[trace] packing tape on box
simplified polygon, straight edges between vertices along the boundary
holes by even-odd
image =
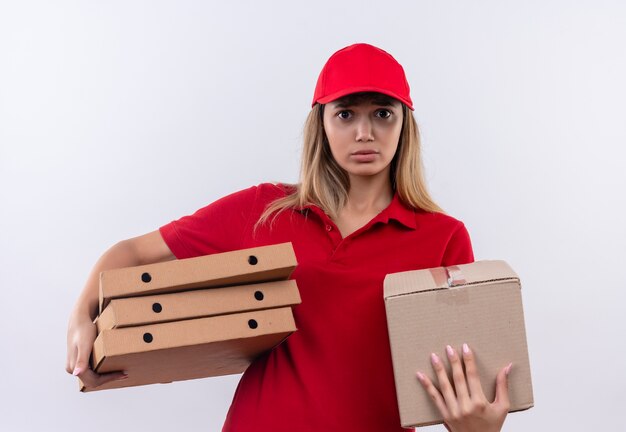
[[[436,268],[430,270],[432,276],[435,282],[436,286],[441,287],[445,286],[449,287],[453,287],[466,284],[466,280],[459,266],[450,266],[446,267],[442,267]]]
[[[453,286],[463,285],[467,283],[461,270],[458,266],[451,266],[445,267],[447,274],[447,282],[449,287],[455,287]]]

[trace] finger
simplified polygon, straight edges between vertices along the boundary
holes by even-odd
[[[496,394],[494,402],[502,407],[508,412],[510,405],[509,395],[508,388],[508,376],[512,367],[512,363],[510,363],[498,373],[496,380]]]
[[[89,368],[80,373],[78,376],[87,388],[95,388],[103,385],[111,381],[127,379],[129,375],[121,371],[102,374],[98,374]]]
[[[86,388],[93,388],[97,387],[101,384],[99,375],[94,372],[89,368],[82,371],[76,375],[82,382]]]
[[[472,399],[484,401],[486,398],[484,394],[477,369],[474,354],[467,344],[463,344],[463,360],[465,368],[470,395]]]
[[[90,351],[78,345],[77,349],[76,360],[73,367],[72,374],[76,376],[80,376],[80,374],[89,368],[89,361]]]
[[[424,374],[420,372],[417,372],[417,377],[423,387],[426,391],[429,396],[434,403],[441,414],[443,418],[449,418],[449,412],[447,408],[446,404],[441,394],[428,377]]]
[[[470,401],[469,393],[467,386],[466,379],[461,360],[456,351],[449,344],[446,347],[447,356],[451,366],[455,392],[456,392],[457,399],[461,406],[468,406]]]
[[[77,347],[73,346],[70,348],[68,348],[68,351],[66,361],[66,371],[71,374],[73,373],[75,366],[76,352],[76,348]]]
[[[91,346],[87,347],[83,347],[79,346],[77,350],[77,357],[73,373],[76,376],[80,378],[85,386],[92,388],[100,386],[110,381],[127,378],[127,374],[121,371],[111,372],[112,373],[99,374],[95,372],[90,368],[89,359],[91,352]]]
[[[439,388],[449,410],[453,415],[458,412],[458,405],[455,393],[449,380],[443,363],[439,357],[433,352],[431,355],[431,362],[436,373],[439,384]]]

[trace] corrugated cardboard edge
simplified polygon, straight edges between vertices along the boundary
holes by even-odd
[[[98,335],[102,330],[107,329],[114,328],[117,321],[117,317],[116,316],[114,307],[106,307],[98,317],[93,321],[97,328]]]
[[[106,390],[118,388],[126,388],[126,385],[117,386],[114,381],[114,387],[109,387],[110,382],[103,385],[103,387],[89,388],[88,390],[80,378],[78,379],[79,385],[79,391],[83,393],[88,393],[102,390]],[[221,375],[205,375],[207,376],[179,379],[170,379],[166,381],[162,381],[149,383],[139,384],[138,385],[150,385],[159,383],[164,384],[192,379],[210,378],[216,376],[223,376]],[[290,335],[294,333],[297,329],[287,332],[284,337],[268,349],[267,351],[271,351],[287,340]],[[231,339],[230,342],[234,342],[246,339],[244,338],[240,338],[236,339]],[[166,349],[152,351],[157,354],[160,351],[165,351]],[[243,373],[245,370],[241,370],[231,373]],[[273,335],[262,335],[259,337],[270,337]],[[137,385],[133,385],[129,387],[135,387]],[[190,346],[186,346],[186,348],[190,348]],[[262,356],[262,353],[258,354]]]
[[[280,307],[258,311],[253,311],[240,313],[243,320],[249,316],[254,318],[260,312],[267,312],[278,313],[279,322],[281,321],[289,327],[281,332],[287,331],[287,335],[269,349],[275,348],[285,341],[290,335],[297,331],[297,327],[290,307]],[[101,363],[105,361],[109,353],[105,352],[105,334],[100,334],[94,342],[92,358],[90,359],[92,370],[97,371]],[[250,336],[244,336],[232,338],[225,338],[220,340],[210,341],[205,340],[197,343],[199,345],[217,343],[225,341],[235,341],[273,334],[273,332]],[[190,343],[179,343],[179,341],[169,338],[168,346],[156,349],[144,350],[143,351],[157,352],[179,347],[190,346]],[[154,324],[146,326],[133,327],[142,331],[149,331],[154,328],[171,324],[181,323],[182,321],[177,322]],[[87,389],[79,377],[79,391],[84,392],[98,391],[98,388],[92,389]],[[206,317],[195,320],[184,320],[188,321],[209,320],[217,317]],[[119,332],[120,330],[113,329],[105,332]],[[232,316],[237,314],[228,314]]]
[[[447,278],[440,277],[447,272],[445,267],[437,267],[439,268],[414,270],[389,274],[385,276],[384,283],[384,297],[387,298],[419,292],[433,290],[451,288]],[[505,261],[499,260],[483,260],[472,263],[454,266],[456,272],[461,271],[465,283],[455,284],[452,286],[462,286],[493,281],[511,279],[517,279],[519,282],[519,277],[511,267]]]
[[[227,287],[218,287],[179,292],[117,299],[112,299],[103,312],[96,320],[98,334],[104,330],[134,326],[152,324],[236,313],[247,312],[296,305],[302,303],[297,283],[294,279],[231,286]],[[222,300],[224,308],[218,310],[214,308],[216,298],[223,299],[229,298],[229,294],[235,293],[235,299],[241,299],[243,292],[261,291],[266,297],[261,301],[256,299],[253,304],[246,300],[240,303],[233,303],[232,297],[229,303]],[[185,302],[192,302],[193,314],[188,310],[183,314],[181,303],[177,305],[178,313],[164,312],[168,304],[173,306],[177,298],[181,298]],[[163,304],[163,312],[155,314],[150,306],[153,303]]]
[[[275,308],[193,319],[154,324],[116,329],[106,330],[97,337],[93,348],[94,370],[97,370],[101,359],[109,355],[118,355],[123,353],[105,351],[105,345],[113,339],[124,345],[118,345],[123,351],[125,346],[136,348],[134,352],[155,351],[199,344],[218,342],[226,340],[237,340],[251,338],[255,335],[246,335],[234,337],[226,336],[230,333],[237,334],[235,329],[225,324],[233,321],[242,322],[249,318],[258,319],[259,314],[268,315],[281,322],[289,323],[295,331],[294,317],[290,307]],[[146,333],[155,333],[155,342],[149,343],[136,342],[135,336]],[[190,333],[188,329],[198,325],[205,326],[202,333]],[[219,335],[212,333],[216,325],[223,330]],[[269,334],[267,329],[263,328],[260,334]],[[207,335],[204,331],[208,328],[212,329]],[[160,335],[158,345],[156,335]]]
[[[219,268],[235,258],[248,254],[266,254],[266,258],[273,262],[276,256],[285,261],[280,262],[281,268],[287,269],[286,273],[279,278],[268,278],[264,277],[254,278],[254,282],[261,282],[288,278],[297,265],[295,253],[291,242],[283,243],[242,249],[190,258],[137,266],[108,270],[100,273],[99,302],[99,311],[102,312],[110,300],[115,298],[162,293],[166,292],[164,288],[157,285],[152,280],[152,285],[139,288],[134,292],[129,292],[115,281],[117,279],[123,280],[131,276],[140,276],[145,273],[169,274],[179,272],[186,275],[197,273],[204,263],[210,262]],[[176,285],[170,292],[192,289],[202,288],[203,282],[188,280]],[[275,272],[277,268],[271,267],[265,270],[256,270],[261,273]],[[203,287],[219,286],[219,283],[208,283]],[[233,281],[232,283],[220,284],[226,286],[238,283]],[[214,280],[219,280],[224,278],[215,276]],[[243,276],[247,274],[244,270],[240,270]],[[229,276],[225,279],[231,279],[236,276]],[[109,284],[109,279],[116,282]]]

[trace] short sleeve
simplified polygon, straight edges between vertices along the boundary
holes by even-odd
[[[258,186],[252,186],[219,199],[190,215],[171,222],[159,228],[162,237],[174,255],[179,259],[206,255],[240,249],[244,233],[251,218],[251,214],[256,200]]]
[[[474,262],[474,256],[470,237],[466,228],[462,222],[459,222],[459,225],[452,235],[446,247],[442,261],[442,266],[447,266],[471,263]]]

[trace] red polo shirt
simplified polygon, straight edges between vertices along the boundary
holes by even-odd
[[[469,236],[462,222],[446,215],[413,210],[403,205],[396,194],[389,206],[361,228],[344,239],[332,220],[317,206],[285,211],[275,221],[271,229],[266,224],[253,233],[253,226],[268,203],[289,193],[286,186],[266,183],[243,190],[220,199],[194,213],[159,228],[164,239],[178,259],[291,241],[299,264],[291,277],[297,281],[303,304],[294,307],[294,317],[298,330],[279,346],[256,360],[244,373],[237,388],[223,428],[224,432],[332,432],[347,431],[374,432],[407,431],[400,426],[390,353],[383,297],[383,278],[389,273],[473,262],[473,254]]]

